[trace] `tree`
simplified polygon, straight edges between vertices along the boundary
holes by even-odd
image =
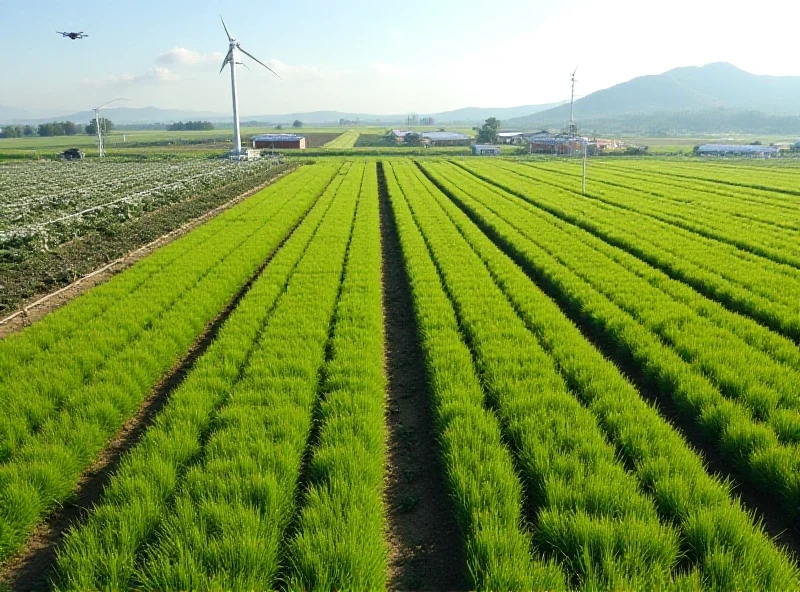
[[[407,146],[420,146],[422,143],[422,136],[415,132],[408,132],[404,137],[404,144]]]
[[[494,117],[490,117],[485,122],[479,131],[477,140],[481,143],[486,143],[493,144],[498,142],[499,137],[498,135],[500,126],[500,122]]]
[[[283,129],[283,128],[282,124],[277,124],[274,129],[279,130]]]
[[[303,126],[303,122],[299,120],[294,120],[292,127],[296,128],[300,128]]]
[[[71,121],[66,121],[68,122],[64,122],[63,127],[64,135],[70,136],[75,135],[79,132],[79,126],[75,124],[75,123]]]
[[[102,130],[104,134],[114,129],[114,124],[109,120],[105,118],[101,118]],[[86,126],[85,129],[86,134],[91,135],[96,135],[97,131],[96,120],[92,119],[89,125]]]
[[[34,128],[30,125],[25,125],[23,130],[24,136],[28,137],[33,136],[35,132]]]

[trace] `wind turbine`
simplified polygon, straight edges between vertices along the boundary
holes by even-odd
[[[229,41],[229,50],[224,60],[219,73],[223,71],[226,65],[230,64],[231,72],[232,99],[233,107],[234,142],[233,155],[238,156],[241,151],[241,144],[240,123],[238,109],[238,97],[236,71],[236,65],[243,63],[237,60],[237,51],[240,51],[251,58],[274,74],[279,78],[281,78],[276,72],[241,47],[239,42],[230,35],[222,17],[220,17],[224,29]]]
[[[99,114],[100,110],[105,107],[117,101],[130,100],[126,98],[117,98],[107,102],[100,106],[94,109],[95,117],[95,121],[97,130],[98,140],[98,157],[103,159],[104,155],[104,150],[100,119]]]

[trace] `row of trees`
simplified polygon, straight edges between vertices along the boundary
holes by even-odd
[[[0,137],[5,138],[14,138],[38,136],[43,137],[66,136],[73,136],[82,133],[93,135],[97,133],[96,121],[93,119],[89,125],[83,127],[71,121],[43,123],[35,127],[31,125],[13,125],[3,127]],[[100,118],[104,133],[110,131],[114,126],[110,119]]]
[[[213,124],[208,121],[201,121],[196,121],[178,122],[170,124],[167,128],[168,131],[206,131],[215,129]]]

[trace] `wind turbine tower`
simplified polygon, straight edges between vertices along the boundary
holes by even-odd
[[[232,153],[233,157],[238,157],[241,152],[241,143],[240,122],[238,108],[238,98],[236,68],[236,64],[244,64],[237,60],[237,51],[240,51],[261,65],[280,78],[276,72],[242,48],[237,40],[230,35],[222,17],[220,17],[224,29],[229,41],[229,49],[223,62],[220,73],[224,70],[225,66],[230,64],[231,74],[232,99],[233,109],[234,143]]]

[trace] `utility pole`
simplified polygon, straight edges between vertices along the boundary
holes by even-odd
[[[588,141],[584,143],[583,173],[582,180],[582,193],[585,197],[586,193],[586,177],[587,167],[588,145]]]

